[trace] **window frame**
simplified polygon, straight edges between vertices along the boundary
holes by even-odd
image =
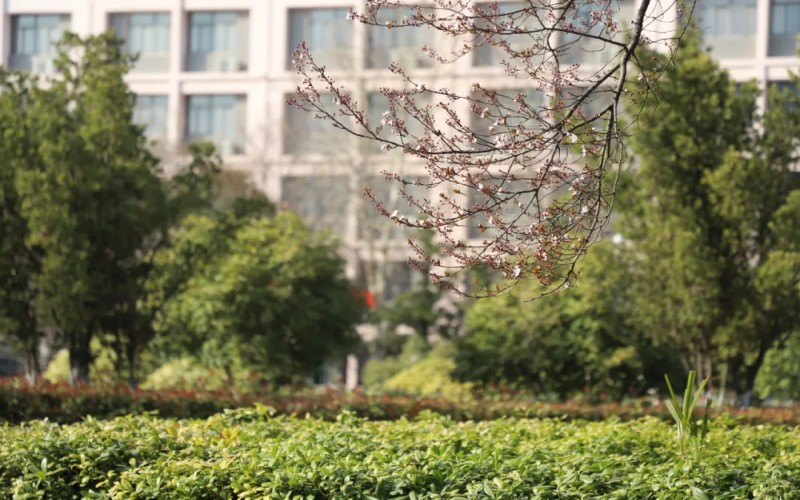
[[[247,146],[246,111],[247,95],[240,93],[231,94],[223,93],[215,94],[190,94],[185,96],[185,122],[183,138],[186,144],[197,141],[209,141],[214,143],[223,156],[246,154]],[[222,144],[217,143],[221,140],[228,141],[232,152],[227,152]],[[230,108],[220,107],[220,101],[230,101]],[[205,123],[205,127],[196,127],[197,120]],[[222,118],[213,115],[220,113],[231,114]],[[194,113],[205,113],[205,117],[197,117]],[[241,112],[241,117],[237,114]]]

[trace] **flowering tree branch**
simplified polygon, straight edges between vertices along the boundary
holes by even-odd
[[[548,292],[570,284],[575,278],[574,266],[608,222],[614,198],[617,167],[626,160],[625,140],[627,127],[620,119],[624,95],[647,98],[659,71],[647,71],[637,55],[639,46],[659,44],[672,51],[683,11],[676,4],[664,5],[658,0],[642,0],[637,8],[621,9],[617,0],[528,0],[523,2],[482,4],[466,0],[436,0],[421,6],[404,6],[396,0],[367,0],[361,12],[351,10],[347,16],[354,21],[391,30],[433,30],[454,41],[446,54],[438,45],[421,48],[435,64],[448,64],[479,51],[492,50],[501,53],[499,60],[515,90],[501,90],[475,81],[466,96],[420,79],[418,73],[393,62],[388,67],[397,83],[380,89],[389,105],[378,114],[365,109],[325,66],[314,62],[313,51],[303,42],[293,54],[293,62],[303,80],[289,102],[356,136],[380,143],[382,151],[399,150],[426,167],[427,178],[406,178],[392,171],[383,172],[388,181],[397,183],[402,195],[418,216],[410,217],[389,211],[367,190],[377,210],[399,225],[436,231],[441,256],[429,255],[417,242],[409,241],[415,253],[412,264],[427,271],[434,282],[464,294],[466,290],[459,271],[481,265],[505,276],[504,285],[480,293],[500,293],[521,279],[538,279]],[[627,117],[635,119],[635,109],[628,109]]]

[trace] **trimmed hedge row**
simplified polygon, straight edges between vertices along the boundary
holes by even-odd
[[[457,421],[480,421],[511,417],[524,418],[549,418],[601,420],[613,417],[628,421],[650,415],[669,421],[669,414],[664,406],[609,403],[597,405],[570,403],[539,403],[523,398],[454,400],[445,398],[423,397],[395,394],[374,395],[334,390],[317,391],[306,389],[293,392],[267,393],[254,393],[233,397],[229,393],[213,392],[202,393],[191,391],[131,391],[124,387],[112,388],[74,387],[64,384],[46,384],[32,387],[22,383],[0,383],[0,421],[15,423],[44,418],[60,423],[76,422],[87,416],[104,419],[130,414],[154,412],[165,418],[205,418],[228,409],[244,407],[259,403],[272,407],[279,414],[312,416],[333,421],[339,413],[345,410],[370,420],[393,420],[403,417],[413,418],[425,411],[446,415]],[[734,417],[741,423],[754,424],[767,422],[794,425],[800,424],[800,407],[784,408],[753,408],[746,410],[727,409],[714,411],[714,415],[724,414]]]
[[[180,421],[133,415],[107,421],[90,420],[66,426],[36,420],[16,427],[6,424],[0,432],[0,495],[6,498],[214,499],[446,498],[549,499],[616,498],[620,499],[733,498],[800,499],[800,430],[774,426],[731,426],[715,421],[702,456],[694,461],[679,456],[672,426],[653,417],[625,423],[526,419],[459,423],[445,417],[424,414],[415,421],[369,422],[345,412],[335,422],[270,415],[268,408],[258,406],[217,415],[207,420]]]

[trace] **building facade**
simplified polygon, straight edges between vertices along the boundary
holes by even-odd
[[[401,214],[412,209],[382,178],[383,169],[409,176],[425,176],[424,166],[399,154],[381,152],[286,104],[300,81],[291,63],[291,52],[298,43],[306,40],[316,58],[378,118],[386,103],[378,88],[404,84],[386,68],[393,61],[435,84],[467,96],[474,81],[486,88],[524,90],[525,81],[507,77],[496,49],[485,46],[447,66],[433,65],[420,49],[427,44],[445,53],[454,40],[430,30],[386,30],[348,21],[347,9],[361,7],[359,0],[0,0],[0,65],[42,73],[52,71],[53,43],[65,29],[84,35],[115,29],[127,50],[140,56],[127,81],[137,97],[135,117],[166,158],[180,158],[188,142],[198,139],[212,140],[223,155],[227,181],[232,191],[259,190],[283,207],[300,212],[314,227],[327,227],[340,235],[350,277],[378,293],[378,300],[389,300],[417,279],[406,263],[408,234],[377,214],[363,193],[365,186]],[[800,0],[703,0],[694,7],[694,17],[713,53],[738,82],[756,78],[764,89],[768,83],[786,84],[789,71],[799,68],[797,54],[800,25]],[[587,49],[573,51],[565,64],[602,65],[607,54]],[[620,17],[631,19],[638,3],[633,0],[619,0]],[[479,237],[471,228],[464,228],[463,238]]]

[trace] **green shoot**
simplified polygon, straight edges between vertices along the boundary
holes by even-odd
[[[675,392],[667,375],[665,377],[671,400],[666,401],[666,405],[677,426],[677,436],[681,453],[685,457],[689,452],[697,459],[700,455],[708,431],[709,415],[711,399],[707,399],[704,413],[700,426],[698,426],[695,409],[709,378],[704,379],[695,389],[696,371],[689,371],[687,383],[682,403]]]

